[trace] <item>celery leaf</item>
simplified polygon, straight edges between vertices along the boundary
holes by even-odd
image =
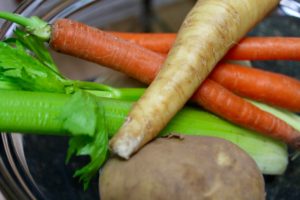
[[[74,135],[84,135],[93,136],[96,128],[97,122],[98,109],[97,102],[93,96],[88,94],[88,93],[82,91],[78,91],[72,95],[72,97],[66,104],[63,108],[61,118],[63,122],[64,129],[69,131],[70,132]]]
[[[14,46],[5,42],[0,42],[0,74],[13,82],[17,83],[21,87],[26,90],[42,91],[46,91],[53,92],[58,92],[62,93],[65,89],[65,85],[66,81],[57,74],[50,69],[46,67],[21,46],[18,40]]]
[[[80,169],[76,170],[74,176],[79,177],[80,181],[83,181],[84,189],[87,189],[90,181],[95,175],[104,163],[107,157],[108,153],[108,135],[105,120],[105,112],[103,107],[99,103],[95,97],[87,93],[82,91],[78,91],[72,95],[71,99],[67,102],[62,111],[63,127],[67,132],[71,133],[71,137],[69,141],[69,145],[66,162],[68,162],[73,155],[82,156],[90,156],[90,162],[85,166]]]
[[[27,33],[19,29],[15,29],[17,30],[14,30],[14,35],[17,39],[19,41],[23,44],[22,45],[34,53],[35,57],[46,66],[53,70],[54,71],[59,73],[59,72],[55,63],[53,59],[45,45],[43,41],[37,37],[33,35]]]

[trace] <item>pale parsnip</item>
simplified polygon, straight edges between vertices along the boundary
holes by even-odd
[[[278,4],[279,0],[198,0],[183,22],[175,41],[166,59],[160,72],[141,98],[134,106],[130,112],[125,123],[121,127],[116,135],[110,142],[110,147],[113,152],[122,157],[128,159],[132,153],[136,152],[140,148],[155,137],[165,126],[174,115],[179,111],[201,83],[205,79],[216,64],[234,44],[240,40],[252,27],[260,21]]]

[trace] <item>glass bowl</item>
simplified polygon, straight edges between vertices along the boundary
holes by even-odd
[[[0,187],[4,195],[9,199],[99,199],[97,177],[93,180],[89,189],[84,192],[82,185],[73,177],[74,169],[86,161],[85,158],[77,159],[65,166],[65,160],[68,141],[68,137],[23,135],[16,133],[12,134],[2,133],[0,151],[1,156],[0,163]],[[154,1],[144,0],[103,0],[99,1],[87,0],[76,1],[72,0],[63,1],[59,0],[44,1],[39,0],[23,1],[15,12],[25,16],[38,16],[50,23],[59,18],[70,18],[106,30],[140,32],[176,32],[185,16],[195,1],[173,0]],[[68,77],[75,79],[88,80],[94,80],[116,86],[142,86],[140,83],[120,73],[92,63],[54,52],[51,52],[61,71]],[[287,172],[281,176],[265,176],[267,195],[267,199],[300,199],[300,170],[296,166],[300,164],[299,158],[290,162]],[[281,16],[276,10],[248,34],[252,36],[262,35],[279,36],[300,36],[300,20],[293,17]],[[284,61],[270,61],[266,62],[252,62],[252,66],[282,73],[300,79],[300,68],[299,63]],[[11,36],[15,25],[5,22],[1,28],[0,37],[3,38]]]

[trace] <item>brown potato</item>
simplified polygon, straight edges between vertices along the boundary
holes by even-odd
[[[226,200],[256,200],[265,199],[264,184],[263,177],[255,163],[245,152],[235,145],[222,139],[210,137],[188,136],[180,136],[182,137],[159,138],[149,144],[129,160],[125,161],[115,157],[110,159],[101,172],[99,183],[101,200],[186,200],[203,199]]]

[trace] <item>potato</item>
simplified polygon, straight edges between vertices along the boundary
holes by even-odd
[[[232,143],[219,138],[194,136],[175,136],[167,138],[159,138],[149,144],[130,159],[126,161],[116,157],[111,158],[106,164],[100,174],[99,186],[101,200],[151,200],[155,199],[168,200],[192,200],[196,199],[233,200],[237,199],[250,200],[259,200],[265,198],[264,185],[263,177],[255,163],[244,151]]]

